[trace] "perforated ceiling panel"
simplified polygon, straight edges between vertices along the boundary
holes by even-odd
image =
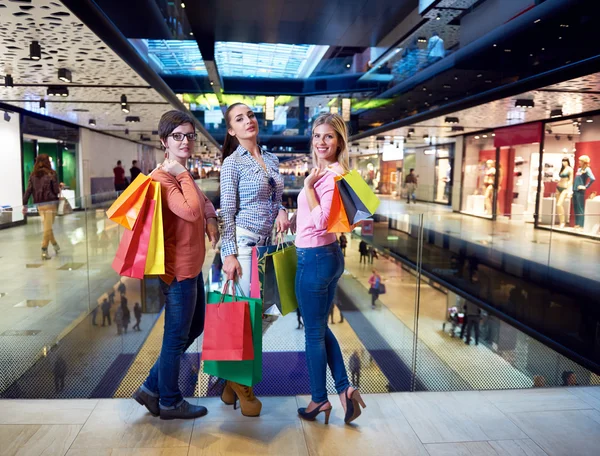
[[[126,127],[138,131],[137,137],[129,139],[139,140],[139,132],[150,133],[157,128],[160,115],[172,107],[113,51],[63,5],[57,1],[41,0],[26,1],[0,0],[0,76],[12,75],[15,87],[0,86],[0,101],[40,113],[39,100],[46,100],[46,115],[87,126],[90,119],[94,119],[98,130],[110,131],[124,137],[125,119],[127,115],[140,117],[140,122]],[[58,77],[58,70],[62,68],[68,69],[72,75],[72,84],[68,84],[70,96],[58,99],[47,96],[47,85],[65,85]],[[37,41],[41,48],[41,60],[31,60],[29,47],[32,41]],[[120,96],[125,94],[131,111],[127,114],[120,110]],[[87,85],[78,89],[77,85]],[[33,84],[44,84],[37,87]]]

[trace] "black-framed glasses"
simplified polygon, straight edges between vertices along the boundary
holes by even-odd
[[[186,134],[182,133],[173,133],[168,135],[169,136],[173,137],[174,140],[180,142],[184,140],[187,136],[188,141],[192,142],[197,140],[199,134],[195,133],[190,133]]]

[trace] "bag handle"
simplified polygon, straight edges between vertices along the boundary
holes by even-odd
[[[232,288],[232,296],[235,301],[239,297],[245,298],[246,297],[243,291],[240,286],[238,281],[228,280],[227,280],[224,285],[221,295],[221,300],[220,298],[219,304],[224,302],[225,296],[228,295],[229,287],[230,282],[234,282],[234,286]],[[238,296],[236,293],[236,287],[239,294]]]

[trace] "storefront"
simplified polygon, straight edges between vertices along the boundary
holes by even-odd
[[[2,153],[0,153],[0,228],[10,226],[14,223],[18,223],[23,222],[24,218],[21,212],[22,200],[22,163],[21,146],[20,115],[15,112],[7,112],[0,121],[0,142],[2,145]]]
[[[600,238],[600,184],[591,179],[600,160],[600,116],[547,122],[534,122],[466,136],[464,141],[461,195],[461,213],[492,219],[503,219],[525,223],[535,223],[536,227]]]
[[[432,202],[447,205],[451,204],[453,177],[454,156],[455,144],[453,143],[418,147],[406,151],[406,154],[403,167],[403,175],[406,176],[413,168],[418,181],[416,192],[416,196],[417,200],[425,202]]]
[[[378,191],[381,178],[381,154],[372,154],[374,155],[357,156],[352,159],[351,168],[356,169],[367,183],[374,191]]]

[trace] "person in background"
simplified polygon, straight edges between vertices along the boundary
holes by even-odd
[[[371,296],[372,305],[372,309],[375,309],[375,303],[379,297],[380,291],[381,277],[376,269],[372,269],[372,274],[368,281],[370,286],[369,293]]]
[[[134,313],[134,316],[136,320],[136,324],[131,328],[134,330],[141,331],[140,324],[142,315],[142,311],[141,306],[139,302],[136,302],[133,309]]]
[[[533,378],[533,387],[536,388],[544,387],[546,386],[546,382],[544,377],[540,375],[535,375]]]
[[[373,260],[378,258],[377,252],[373,246],[369,246],[368,250],[369,262],[371,264],[373,264]]]
[[[125,171],[122,165],[121,160],[117,160],[117,165],[113,168],[114,178],[114,187],[116,192],[120,192],[125,190],[127,186],[127,181],[125,177]]]
[[[131,320],[131,314],[128,308],[128,303],[127,299],[124,295],[122,296],[121,297],[121,306],[123,314],[122,325],[123,329],[126,335],[128,328],[128,326]]]
[[[445,55],[444,41],[438,34],[437,32],[433,32],[432,37],[428,40],[427,53],[428,60],[430,64],[434,63],[442,59]]]
[[[360,258],[359,263],[363,263],[363,259],[364,259],[364,263],[367,264],[368,252],[368,247],[367,243],[363,240],[361,240],[359,244],[359,248]]]
[[[111,318],[110,311],[111,305],[109,299],[105,297],[101,305],[102,315],[103,319],[102,320],[102,326],[105,326],[106,321],[108,321],[108,325],[111,326]]]
[[[327,424],[332,408],[327,396],[326,381],[328,364],[345,414],[344,420],[347,425],[361,414],[360,406],[365,407],[359,391],[350,385],[340,347],[336,338],[327,325],[329,312],[332,307],[337,284],[344,270],[344,258],[335,234],[326,232],[331,209],[335,185],[335,177],[349,171],[348,134],[346,124],[339,114],[321,114],[313,123],[311,150],[314,167],[304,182],[304,187],[298,197],[298,209],[292,220],[292,231],[298,232],[295,241],[298,260],[295,287],[298,304],[301,310],[305,326],[306,355],[311,389],[311,401],[306,408],[297,409],[302,419],[313,421],[320,412],[325,412],[325,423]]]
[[[97,315],[99,309],[99,305],[97,303],[96,305],[93,309],[91,313],[92,317],[92,323],[95,327],[97,325],[96,321]]]
[[[252,247],[270,245],[274,224],[278,233],[284,233],[289,229],[288,213],[282,205],[282,198],[284,183],[279,171],[279,160],[275,155],[263,150],[258,144],[259,124],[254,112],[244,103],[233,103],[225,112],[225,118],[227,133],[224,141],[221,174],[221,211],[223,222],[223,236],[221,248],[221,254],[223,258],[223,271],[229,280],[237,280],[244,296],[250,296]],[[259,416],[263,404],[255,396],[252,388],[226,380],[221,398],[224,403],[235,406],[235,397],[239,397],[242,414],[246,416]],[[263,318],[263,334],[273,320]]]
[[[347,245],[348,241],[347,238],[344,233],[342,233],[339,238],[339,241],[340,247],[345,258]]]
[[[298,325],[297,329],[301,329],[304,328],[304,324],[302,320],[302,317],[301,312],[299,306],[296,310]]]
[[[562,386],[576,386],[578,385],[576,376],[574,372],[570,371],[563,371],[562,375],[562,379],[563,381]]]
[[[123,331],[123,322],[124,316],[123,307],[119,304],[115,313],[114,318],[117,329],[117,335],[121,335]]]
[[[360,358],[358,353],[359,352],[355,350],[351,356],[349,360],[349,368],[351,373],[352,379],[352,383],[359,387],[360,387],[360,383],[361,365]]]
[[[130,169],[131,182],[133,182],[142,171],[141,170],[138,166],[138,162],[137,160],[133,160],[132,162],[132,166]]]
[[[202,270],[206,251],[205,234],[209,239],[214,249],[218,243],[219,233],[216,213],[212,204],[196,184],[186,166],[189,158],[193,153],[197,134],[194,127],[195,119],[185,112],[173,110],[164,114],[159,121],[158,130],[161,143],[165,151],[165,160],[152,174],[152,179],[161,183],[162,211],[164,230],[165,273],[160,276],[160,288],[165,297],[164,332],[160,356],[154,364],[142,386],[133,394],[133,398],[141,405],[145,406],[152,415],[164,420],[197,418],[206,415],[207,411],[205,407],[185,401],[179,387],[179,376],[182,355],[203,331],[205,318],[205,297]]]
[[[477,306],[469,302],[465,303],[465,310],[464,321],[463,326],[461,332],[461,338],[465,337],[465,344],[469,345],[470,344],[472,329],[474,329],[475,333],[475,344],[478,345],[479,335],[480,331],[481,309]],[[466,333],[464,332],[466,327]]]
[[[411,204],[410,203],[411,198],[415,205],[416,203],[417,176],[414,173],[414,169],[412,167],[405,179],[405,185],[407,193],[406,192],[407,198],[407,204]]]
[[[30,197],[33,196],[33,201],[37,208],[43,223],[43,233],[41,249],[42,251],[41,256],[43,260],[49,260],[48,245],[52,243],[55,253],[59,254],[60,248],[54,236],[53,229],[53,223],[57,214],[60,190],[58,179],[56,172],[52,169],[49,156],[46,154],[40,154],[36,159],[33,171],[29,177],[28,185],[23,198],[23,214],[27,215],[27,205]]]

